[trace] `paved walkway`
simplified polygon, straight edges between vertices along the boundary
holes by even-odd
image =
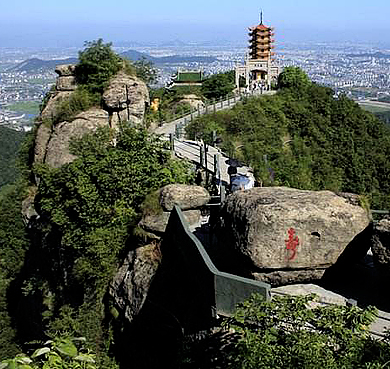
[[[184,127],[190,122],[198,116],[214,112],[226,109],[231,108],[240,101],[244,98],[249,96],[268,95],[272,95],[276,93],[276,91],[265,91],[262,93],[259,91],[255,91],[250,94],[245,94],[237,95],[226,100],[214,103],[209,105],[194,112],[174,120],[166,123],[156,129],[153,133],[167,135],[176,133],[176,128],[178,125]]]
[[[174,151],[176,156],[182,158],[189,160],[201,166],[220,178],[220,179],[225,186],[230,184],[230,180],[228,170],[229,164],[231,159],[223,153],[218,148],[211,146],[207,146],[207,156],[200,152],[202,148],[204,153],[204,145],[200,142],[188,140],[182,140],[174,139]],[[250,167],[244,166],[239,166],[237,169],[237,174],[245,175],[249,177],[253,177],[252,170]],[[215,160],[217,160],[217,168],[219,168],[220,175],[218,176],[218,173],[215,173]],[[208,160],[206,165],[205,156]],[[202,161],[201,163],[201,158],[203,155]]]
[[[205,168],[221,180],[224,185],[230,185],[230,180],[228,170],[230,159],[226,154],[222,153],[219,149],[212,146],[207,146],[207,155],[201,154],[201,149],[205,150],[202,142],[181,139],[183,132],[185,126],[198,116],[226,109],[231,108],[245,97],[257,95],[274,95],[276,91],[254,91],[250,94],[243,94],[234,96],[223,101],[220,101],[199,109],[196,111],[167,123],[162,126],[157,128],[153,133],[163,135],[163,139],[168,139],[171,134],[177,136],[178,127],[180,127],[179,137],[174,138],[174,151],[176,156],[189,160]],[[251,168],[246,166],[238,166],[236,174],[249,176],[254,180]],[[217,161],[217,168],[219,168],[219,175],[215,171],[215,161]],[[206,157],[207,161],[203,158]]]

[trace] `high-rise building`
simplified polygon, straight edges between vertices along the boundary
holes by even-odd
[[[249,52],[245,59],[245,65],[236,65],[236,87],[239,88],[240,77],[245,78],[245,85],[248,90],[258,89],[270,89],[273,81],[276,82],[281,70],[274,58],[275,53],[273,52],[274,46],[274,28],[263,25],[262,13],[260,23],[261,24],[249,28]]]

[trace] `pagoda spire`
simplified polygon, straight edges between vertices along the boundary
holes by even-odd
[[[263,12],[261,8],[260,19],[260,25],[263,25]]]

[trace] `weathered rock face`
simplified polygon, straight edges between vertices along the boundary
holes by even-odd
[[[272,187],[270,188],[255,188],[244,191],[239,191],[228,197],[221,211],[222,223],[218,233],[226,250],[241,258],[242,262],[253,272],[258,273],[268,273],[283,270],[324,269],[334,264],[348,244],[369,225],[370,219],[366,211],[361,207],[351,203],[349,199],[337,195],[329,191],[309,191],[297,190],[289,188]],[[284,278],[294,283],[293,275],[288,276],[275,273],[277,279]],[[298,280],[302,280],[302,272],[297,274]]]
[[[198,186],[194,186],[178,184],[172,184],[164,187],[161,191],[160,203],[165,211],[172,211],[175,205],[178,205],[182,210],[193,209],[203,206],[210,201],[210,195],[207,190],[202,187]]]
[[[151,245],[145,246],[129,252],[124,262],[113,279],[109,287],[109,293],[114,300],[117,306],[128,322],[131,322],[141,309],[146,299],[150,285],[161,261],[161,255],[158,243],[152,243]]]
[[[69,144],[72,138],[81,138],[86,133],[96,131],[97,128],[106,126],[108,121],[108,114],[104,110],[96,108],[92,108],[87,111],[78,114],[74,120],[70,122],[63,122],[55,126],[52,132],[46,147],[46,152],[45,163],[53,167],[57,168],[72,161],[77,157],[69,152]]]
[[[75,77],[71,76],[65,76],[61,77],[58,77],[56,81],[56,90],[59,91],[73,91],[75,90],[77,86]]]
[[[267,273],[252,273],[251,276],[256,280],[267,283],[271,284],[273,286],[282,286],[297,283],[303,282],[320,280],[324,276],[326,269],[302,269],[298,270],[291,270],[287,271],[281,270],[276,271]]]
[[[164,232],[169,221],[170,212],[161,212],[163,213],[152,215],[147,215],[143,217],[139,224],[141,228],[148,232],[151,232],[159,236],[163,235]],[[188,210],[183,212],[183,214],[189,225],[190,230],[200,226],[201,216],[201,210]]]
[[[56,91],[52,93],[50,98],[40,116],[42,120],[49,120],[53,118],[55,116],[57,109],[58,104],[59,104],[66,99],[68,99],[72,93],[72,91],[57,91],[56,89]]]
[[[55,116],[59,104],[70,97],[77,86],[74,75],[75,65],[58,65],[55,71],[59,76],[56,82],[56,89],[51,96],[41,114],[41,122],[38,127],[34,150],[34,163],[46,163],[53,167],[59,167],[74,160],[75,156],[69,153],[69,143],[72,138],[81,137],[85,134],[94,131],[99,127],[109,126],[116,128],[119,122],[129,121],[136,124],[141,124],[144,116],[145,105],[149,103],[149,97],[146,85],[139,79],[121,72],[113,78],[103,98],[104,102],[104,108],[96,107],[81,113],[75,117],[52,126],[49,121]]]
[[[390,274],[390,217],[386,217],[380,221],[376,224],[375,224],[371,241],[371,248],[374,262],[380,271]]]
[[[109,86],[103,94],[103,98],[104,108],[109,114],[113,125],[117,124],[120,122],[126,122],[128,121],[134,124],[141,124],[144,116],[145,106],[149,104],[149,94],[146,84],[135,77],[130,76],[120,71],[110,82]]]
[[[61,77],[73,76],[75,71],[75,65],[73,64],[63,64],[61,65],[57,65],[55,69],[55,72]]]

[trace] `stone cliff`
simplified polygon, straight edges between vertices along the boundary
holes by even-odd
[[[142,125],[144,116],[145,108],[149,103],[149,94],[146,84],[136,77],[120,72],[112,79],[103,94],[100,106],[95,106],[74,116],[54,124],[50,123],[56,116],[60,104],[70,98],[77,88],[76,80],[74,75],[75,65],[60,65],[55,70],[58,75],[54,91],[52,91],[39,119],[34,151],[34,163],[45,163],[52,167],[59,167],[74,160],[75,156],[69,152],[69,143],[72,138],[77,138],[100,127],[109,126],[116,130],[121,122],[129,122],[136,125]]]

